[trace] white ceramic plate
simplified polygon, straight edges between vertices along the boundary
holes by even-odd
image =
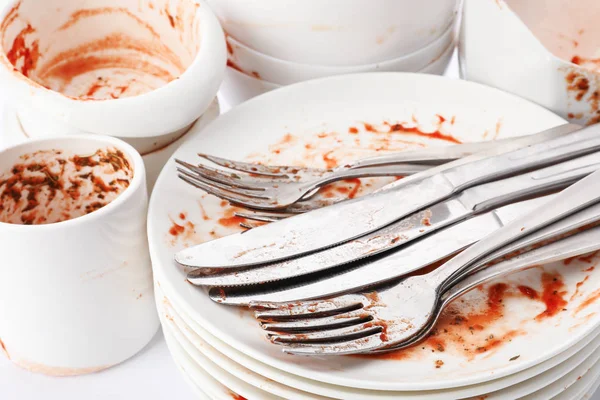
[[[574,296],[576,284],[587,276],[588,280],[568,305],[567,311],[538,322],[533,319],[545,309],[542,303],[523,298],[508,299],[504,316],[475,336],[481,343],[468,343],[475,352],[488,348],[481,335],[495,335],[494,343],[503,343],[479,354],[467,354],[450,341],[444,352],[416,351],[412,354],[404,353],[402,360],[392,359],[346,357],[300,358],[286,355],[265,340],[263,333],[251,316],[211,302],[203,291],[185,282],[185,273],[174,264],[173,255],[178,249],[237,231],[229,207],[178,180],[172,159],[161,173],[151,202],[149,220],[149,237],[154,268],[163,279],[164,288],[190,317],[212,334],[251,357],[281,370],[312,379],[343,386],[382,390],[435,390],[480,383],[518,372],[547,360],[572,346],[592,331],[600,320],[594,313],[598,307],[591,297],[600,280],[600,271],[582,271],[590,266],[576,261],[568,266],[552,264],[544,271],[562,273],[567,297]],[[426,75],[377,73],[336,77],[294,85],[263,95],[236,108],[213,122],[202,135],[186,143],[174,154],[179,158],[194,161],[199,151],[232,158],[321,166],[388,150],[400,150],[426,145],[446,145],[450,143],[424,135],[375,133],[371,131],[385,128],[382,122],[405,123],[407,128],[416,125],[424,132],[440,131],[461,141],[472,141],[505,137],[531,133],[561,124],[563,120],[538,106],[499,91],[467,82]],[[535,287],[540,285],[541,269],[533,269],[508,278],[510,285],[526,283]],[[474,291],[465,298],[470,305],[485,303],[485,291]],[[185,231],[176,237],[169,233],[177,221]],[[575,312],[582,303],[590,303],[581,312]],[[434,368],[437,360],[443,360],[443,368]],[[349,129],[358,127],[358,135],[350,134]]]
[[[311,393],[317,393],[324,396],[347,400],[355,399],[366,400],[398,399],[423,400],[437,400],[454,399],[486,395],[486,399],[495,400],[506,399],[510,400],[532,393],[557,380],[575,368],[587,359],[591,352],[597,349],[600,345],[599,331],[597,330],[572,348],[545,362],[522,372],[483,384],[449,390],[412,392],[376,391],[370,391],[330,385],[327,391],[322,390],[318,392],[308,389]],[[170,315],[172,319],[164,321],[163,329],[172,330],[177,330],[184,335],[187,346],[183,341],[179,342],[190,353],[200,351],[212,361],[241,379],[270,392],[288,398],[298,397],[298,393],[290,392],[284,395],[281,391],[291,388],[302,389],[306,386],[305,380],[300,382],[301,387],[295,384],[293,380],[284,387],[275,389],[280,391],[276,393],[268,389],[274,385],[275,381],[266,376],[256,376],[259,371],[255,370],[249,370],[220,353],[198,335],[202,328],[192,322],[189,326],[183,314],[176,308],[174,303],[163,294],[161,303],[161,295],[157,290],[157,304],[159,304],[159,311]],[[310,398],[306,393],[303,398]],[[189,350],[190,345],[196,349]]]
[[[577,399],[585,394],[588,384],[596,382],[600,375],[600,350],[595,350],[588,359],[568,374],[537,392],[525,397],[521,398],[521,400],[560,399],[569,400]]]

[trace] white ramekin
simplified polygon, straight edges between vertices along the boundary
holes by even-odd
[[[32,371],[50,375],[64,376],[90,373],[116,365],[134,355],[147,344],[157,331],[158,321],[154,305],[151,266],[146,235],[147,195],[144,164],[140,156],[132,147],[118,139],[88,135],[31,141],[0,151],[0,171],[4,172],[18,162],[20,156],[41,150],[57,149],[82,154],[91,154],[99,148],[113,147],[121,150],[133,166],[134,174],[129,186],[119,197],[101,209],[81,217],[49,225],[17,225],[0,223],[0,251],[4,261],[0,265],[0,338],[2,346],[15,364]]]

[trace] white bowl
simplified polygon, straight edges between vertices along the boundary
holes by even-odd
[[[344,66],[369,64],[397,58],[414,52],[432,42],[442,34],[454,20],[460,1],[456,0],[303,0],[208,0],[227,33],[245,45],[262,53],[281,59],[306,64]]]
[[[115,138],[87,135],[28,142],[0,151],[0,174],[7,173],[13,165],[25,162],[19,157],[42,150],[58,150],[75,155],[89,155],[99,149],[114,148],[121,151],[132,167],[133,175],[127,188],[113,201],[94,212],[61,222],[44,225],[18,225],[0,222],[0,250],[4,261],[0,268],[0,343],[14,363],[29,370],[50,375],[76,375],[94,372],[117,364],[131,357],[146,345],[155,334],[159,324],[154,305],[151,267],[146,234],[147,196],[144,165],[140,156],[132,147]]]
[[[200,134],[204,127],[218,117],[220,113],[220,108],[217,100],[215,99],[203,115],[186,131],[167,144],[159,145],[154,146],[146,152],[142,152],[137,143],[141,141],[145,142],[150,139],[123,140],[134,147],[142,156],[146,170],[146,178],[148,192],[152,193],[155,182],[163,167],[170,157],[179,147],[184,142],[195,135]],[[13,109],[6,108],[1,119],[3,123],[0,136],[0,150],[6,147],[13,146],[30,140],[32,136],[27,126],[21,118],[21,114],[17,114]],[[54,137],[63,136],[60,133],[56,133]]]
[[[600,56],[597,52],[600,47],[599,31],[597,22],[600,17],[600,8],[595,0],[584,0],[573,2],[550,0],[543,3],[544,11],[540,12],[540,2],[536,0],[524,0],[505,2],[501,0],[465,0],[460,43],[461,74],[463,78],[499,88],[538,103],[574,123],[589,124],[600,122],[600,59],[596,73],[592,70],[570,62],[575,55],[591,58]],[[519,15],[510,8],[513,3],[517,8]]]
[[[82,11],[82,3],[65,0],[22,0],[12,2],[4,11],[0,34],[0,82],[18,108],[46,114],[69,128],[66,134],[92,133],[131,138],[142,137],[158,137],[182,132],[206,110],[215,96],[225,70],[226,48],[221,27],[206,3],[190,0],[87,0]]]
[[[424,68],[417,72],[422,73],[436,75],[443,75],[448,67],[452,59],[452,57],[456,48],[456,40],[450,44],[438,58],[434,60]]]
[[[444,33],[428,45],[410,54],[382,62],[353,66],[332,66],[312,64],[303,64],[279,59],[259,52],[245,45],[231,36],[227,37],[229,62],[244,72],[248,75],[258,77],[267,81],[283,85],[334,75],[354,73],[383,71],[400,72],[416,72],[423,68],[441,55],[455,39],[456,33],[456,23],[452,23]]]
[[[223,98],[231,107],[238,105],[252,98],[280,87],[282,86],[249,76],[231,67],[227,67],[222,85],[220,91]]]

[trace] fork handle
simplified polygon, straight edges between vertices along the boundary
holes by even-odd
[[[482,284],[499,277],[523,270],[537,264],[545,264],[557,261],[595,251],[600,249],[600,227],[595,227],[561,240],[523,254],[483,269],[471,275],[460,281],[444,292],[441,298],[443,308],[458,297]]]
[[[427,279],[434,285],[441,288],[462,272],[466,270],[492,253],[522,237],[539,230],[555,222],[590,206],[600,200],[600,171],[597,171],[566,189],[550,201],[542,208],[526,215],[506,225],[502,228],[487,236],[434,271],[427,275]]]

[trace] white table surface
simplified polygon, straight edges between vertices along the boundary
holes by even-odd
[[[147,347],[136,356],[122,364],[105,371],[91,375],[68,378],[52,378],[27,372],[13,365],[5,358],[0,355],[0,400],[98,400],[102,399],[153,400],[190,400],[196,398],[180,375],[168,352],[162,333],[160,331]],[[458,63],[455,55],[446,75],[453,78],[458,78]],[[600,392],[597,392],[591,400],[600,400]],[[0,89],[0,108],[5,100]],[[229,108],[221,98],[224,113]]]

